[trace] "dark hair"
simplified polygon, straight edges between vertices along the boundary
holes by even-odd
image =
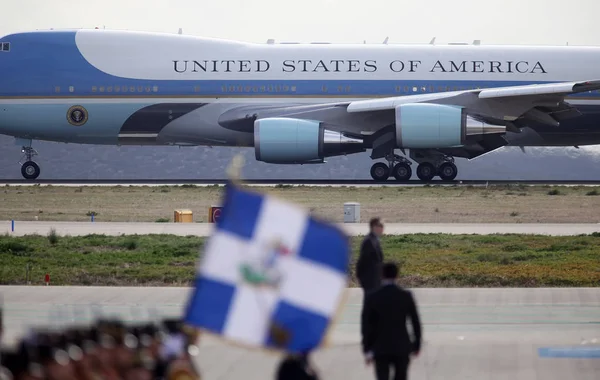
[[[376,217],[375,217],[370,220],[369,225],[371,229],[381,224],[380,218]]]
[[[398,267],[395,263],[391,262],[389,262],[384,264],[382,270],[383,274],[383,278],[388,279],[395,279],[398,275]]]

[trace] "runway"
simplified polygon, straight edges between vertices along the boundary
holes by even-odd
[[[424,334],[424,343],[420,356],[411,363],[410,375],[411,379],[496,379],[529,380],[534,379],[557,380],[567,379],[596,380],[600,374],[600,288],[508,289],[413,289],[421,315]],[[4,297],[6,343],[11,344],[31,327],[51,325],[57,327],[69,323],[88,323],[95,316],[119,316],[128,321],[156,319],[160,316],[181,316],[189,288],[42,287],[0,286],[0,292]],[[374,378],[371,366],[366,368],[361,356],[359,323],[362,295],[359,289],[349,289],[347,300],[337,321],[332,328],[331,345],[314,353],[314,359],[322,379],[339,380],[361,380]],[[271,379],[279,356],[227,345],[213,337],[201,336],[198,364],[204,379]]]
[[[348,186],[370,186],[374,187],[389,186],[423,186],[427,185],[454,186],[488,186],[511,185],[526,185],[530,186],[537,185],[572,186],[600,186],[600,180],[508,180],[457,180],[451,181],[433,180],[426,183],[419,180],[400,182],[391,179],[385,182],[378,183],[372,180],[316,179],[244,179],[244,183],[253,186],[329,186],[333,187]],[[21,179],[0,179],[0,185],[25,186],[69,186],[73,187],[86,186],[178,186],[187,185],[204,186],[223,185],[227,183],[227,179],[46,179],[29,180]]]
[[[53,228],[58,235],[79,236],[93,234],[100,234],[114,236],[139,234],[170,234],[180,236],[210,236],[214,225],[207,223],[161,223],[139,222],[135,223],[119,222],[56,222],[34,221],[14,221],[14,232],[11,221],[1,221],[0,226],[0,234],[9,234],[15,236],[21,236],[34,234],[47,235]],[[480,235],[497,234],[528,234],[558,236],[571,236],[585,234],[600,233],[600,224],[539,224],[505,223],[490,224],[476,223],[469,224],[463,223],[392,223],[385,226],[385,233],[390,235],[413,234],[421,233],[426,234],[436,233],[453,234],[476,234]],[[369,230],[368,223],[337,223],[349,236],[357,236],[364,235]]]

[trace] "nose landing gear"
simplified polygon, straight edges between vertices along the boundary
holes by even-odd
[[[38,155],[37,151],[30,146],[22,146],[22,153],[24,153],[25,161],[24,163],[19,162],[21,165],[21,170],[22,176],[26,179],[30,180],[35,179],[39,176],[41,171],[39,165],[33,161],[33,156]]]

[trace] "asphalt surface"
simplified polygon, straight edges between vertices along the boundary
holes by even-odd
[[[492,180],[463,180],[443,181],[438,179],[427,182],[418,180],[400,181],[393,179],[383,182],[377,182],[373,180],[319,179],[244,179],[244,184],[260,186],[279,186],[283,185],[300,186],[423,186],[428,185],[461,186],[528,185],[563,185],[574,186],[579,185],[595,186],[600,185],[600,180]],[[208,186],[227,184],[228,179],[39,179],[35,180],[15,179],[0,179],[0,185],[10,185],[25,186],[40,185],[63,186],[115,186],[119,185],[142,186],[189,185]]]
[[[565,379],[596,380],[600,377],[600,288],[547,289],[413,289],[423,322],[424,342],[421,354],[411,362],[410,379],[460,379],[561,380]],[[6,343],[11,344],[29,328],[39,326],[61,326],[74,323],[87,323],[97,316],[119,316],[128,321],[157,319],[162,316],[181,316],[189,288],[129,288],[0,286],[0,294],[4,296]],[[341,314],[331,330],[330,345],[314,353],[314,360],[323,380],[374,379],[372,367],[365,367],[360,351],[359,317],[362,295],[360,290],[350,289]],[[197,363],[205,379],[229,379],[262,380],[271,378],[280,356],[234,346],[208,335],[200,337],[200,355]]]

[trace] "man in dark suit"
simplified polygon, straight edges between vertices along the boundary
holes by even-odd
[[[303,353],[299,354],[289,354],[281,361],[276,373],[276,380],[318,380],[318,375],[309,362],[308,353]]]
[[[383,255],[380,244],[379,238],[383,233],[383,224],[379,218],[372,218],[369,224],[370,228],[370,232],[364,239],[361,244],[359,257],[356,266],[356,276],[365,296],[368,293],[378,288],[381,284],[381,270],[383,259]]]
[[[421,325],[417,307],[411,292],[401,288],[394,283],[398,273],[398,267],[393,263],[386,263],[383,267],[383,279],[381,287],[367,295],[361,317],[362,347],[367,364],[375,363],[375,371],[377,380],[389,380],[390,368],[394,368],[394,380],[406,380],[411,354],[418,355],[421,347]],[[406,324],[406,317],[410,317],[415,340],[410,340]]]

